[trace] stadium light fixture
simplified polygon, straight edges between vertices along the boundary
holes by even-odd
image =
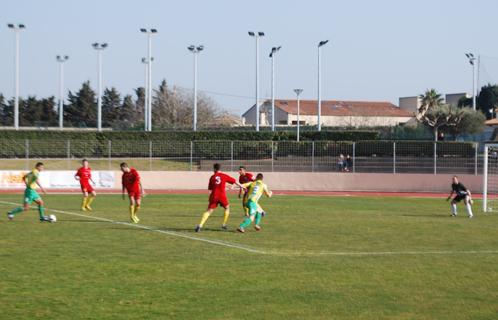
[[[19,52],[20,32],[21,30],[25,29],[25,25],[21,23],[16,24],[8,23],[7,25],[9,29],[10,29],[14,32],[15,36],[15,70],[14,85],[15,89],[14,100],[14,126],[15,130],[19,130],[19,86],[20,80],[19,82],[20,56]]]
[[[187,49],[191,52],[193,53],[194,63],[194,76],[193,97],[193,131],[197,131],[197,82],[198,60],[198,54],[205,49],[203,45],[190,45]]]
[[[329,40],[324,40],[319,42],[318,47],[318,85],[317,112],[317,125],[318,131],[321,131],[321,48],[329,42]]]
[[[281,45],[277,47],[272,47],[269,57],[271,58],[271,72],[272,70],[271,77],[271,111],[272,109],[271,116],[272,118],[271,123],[272,131],[275,131],[275,56],[277,52],[281,49]]]
[[[260,38],[265,36],[265,33],[261,31],[256,32],[252,31],[248,31],[249,36],[254,37],[256,42],[256,88],[255,96],[256,118],[256,131],[260,131],[260,121],[259,94],[259,40]]]
[[[477,85],[476,82],[477,82],[476,78],[475,65],[476,58],[473,53],[467,53],[465,54],[472,68],[472,105],[474,112],[476,109],[476,89]]]
[[[147,38],[147,65],[148,69],[147,73],[148,77],[147,82],[147,91],[148,91],[147,95],[146,107],[144,111],[147,113],[147,122],[145,126],[145,131],[152,131],[152,102],[151,104],[152,98],[152,60],[153,62],[152,55],[152,35],[157,34],[158,30],[154,28],[149,29],[145,28],[141,28],[140,31],[145,34],[146,34]]]
[[[102,96],[103,90],[102,77],[103,79],[102,72],[102,51],[108,47],[108,43],[100,43],[96,42],[92,44],[92,46],[97,52],[98,58],[98,88],[97,121],[97,129],[99,132],[102,131]]]
[[[297,100],[297,140],[299,143],[300,139],[300,96],[303,91],[303,89],[294,89],[295,94],[296,92]]]
[[[63,127],[64,97],[64,89],[63,85],[64,77],[64,63],[69,59],[69,55],[60,56],[62,55],[56,55],[56,60],[59,64],[59,129],[63,131]]]

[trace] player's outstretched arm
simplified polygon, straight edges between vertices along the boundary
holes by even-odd
[[[141,195],[145,195],[145,190],[144,190],[142,185],[140,181],[139,183]]]
[[[453,190],[452,190],[446,200],[447,201],[449,201],[451,198],[454,192]]]
[[[46,192],[44,188],[42,186],[37,180],[36,183],[44,195],[45,193],[46,195]]]
[[[74,179],[79,181],[80,180],[80,176],[79,178],[78,174],[75,174],[74,178],[76,178]]]
[[[125,187],[123,184],[122,189],[122,199],[125,200]]]

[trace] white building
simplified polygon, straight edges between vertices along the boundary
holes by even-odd
[[[414,118],[414,113],[400,108],[389,102],[353,101],[341,101],[330,100],[326,101],[322,101],[322,106],[321,121],[323,126],[348,127],[365,127],[388,126],[394,126],[405,123]],[[275,100],[275,125],[297,125],[297,100]],[[300,105],[300,125],[317,125],[317,100],[301,100]],[[266,100],[260,106],[260,126],[266,126],[271,125],[271,100]],[[254,105],[242,115],[244,123],[250,125],[256,125],[256,107]]]
[[[410,97],[403,97],[399,98],[399,107],[406,110],[410,112],[416,113],[419,108],[420,108],[421,104],[421,100],[419,96],[414,96]],[[471,98],[472,96],[466,93],[455,93],[451,94],[445,94],[445,103],[456,108],[460,99],[464,97]]]

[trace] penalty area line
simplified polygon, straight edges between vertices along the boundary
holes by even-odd
[[[267,252],[253,248],[242,245],[232,243],[219,240],[214,240],[198,237],[188,235],[172,231],[163,230],[151,227],[145,225],[128,223],[129,222],[116,221],[111,219],[95,216],[86,215],[74,212],[56,209],[46,208],[46,210],[51,212],[69,215],[86,218],[109,223],[128,226],[140,229],[167,235],[211,244],[221,246],[237,249],[252,253],[261,254],[267,254]],[[7,205],[17,205],[17,203],[2,201],[0,203]]]

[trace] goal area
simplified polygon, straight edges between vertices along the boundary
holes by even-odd
[[[483,212],[489,212],[498,211],[498,144],[486,144],[484,148],[483,180]]]

